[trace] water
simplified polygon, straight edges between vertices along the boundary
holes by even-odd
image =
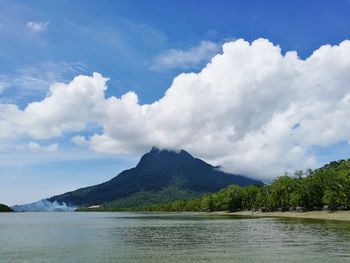
[[[116,262],[120,263],[139,262],[146,263],[164,262],[168,263],[193,262],[344,262],[350,262],[350,223],[346,222],[308,220],[294,219],[254,219],[234,217],[210,216],[204,214],[128,213],[12,213],[8,214],[0,214],[0,263],[13,262],[62,262],[66,263],[89,262]]]

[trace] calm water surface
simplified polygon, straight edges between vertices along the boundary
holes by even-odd
[[[330,262],[350,262],[350,223],[346,222],[291,219],[252,219],[221,216],[208,216],[204,214],[130,213],[13,213],[9,214],[0,214],[0,263],[11,262],[62,262],[66,263],[73,262],[145,262],[149,263],[160,262],[172,263],[187,262]]]

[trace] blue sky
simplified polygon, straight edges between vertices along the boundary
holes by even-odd
[[[24,110],[29,103],[42,100],[48,96],[50,87],[55,82],[69,83],[75,76],[84,75],[91,76],[94,71],[109,79],[105,97],[119,97],[130,91],[137,93],[139,105],[150,104],[162,98],[176,76],[184,72],[199,72],[210,60],[212,56],[221,53],[221,44],[243,38],[249,42],[263,37],[281,48],[282,54],[290,50],[295,50],[301,59],[307,58],[323,44],[336,45],[350,37],[350,1],[11,1],[1,0],[0,8],[0,103],[16,105],[19,110]],[[114,176],[120,171],[134,165],[148,144],[142,143],[129,151],[95,151],[90,148],[80,148],[71,142],[73,136],[91,136],[110,128],[91,122],[83,129],[70,129],[54,136],[40,136],[22,133],[14,138],[1,141],[0,186],[0,202],[11,204],[33,201],[79,187],[102,182]],[[331,160],[349,157],[349,145],[345,136],[325,142],[309,143],[305,151],[312,154],[315,159],[314,166]],[[227,160],[222,156],[207,155],[194,146],[194,153],[210,161]],[[116,115],[114,121],[119,122],[121,117]],[[244,167],[236,172],[245,171]]]

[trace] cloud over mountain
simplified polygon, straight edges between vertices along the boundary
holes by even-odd
[[[73,137],[72,142],[99,152],[118,153],[141,153],[154,145],[166,148],[183,148],[205,160],[219,164],[225,169],[231,172],[272,178],[287,170],[312,167],[317,163],[311,149],[315,146],[329,146],[338,142],[350,142],[350,73],[350,41],[346,41],[334,46],[326,45],[321,47],[305,60],[300,59],[295,51],[282,54],[280,48],[264,38],[249,43],[241,39],[223,45],[223,53],[217,55],[198,73],[181,74],[174,79],[172,84],[163,97],[151,104],[139,104],[137,95],[133,92],[129,92],[119,98],[105,95],[107,79],[97,72],[90,76],[77,76],[69,84],[59,83],[52,86],[46,98],[41,101],[30,103],[22,110],[15,104],[0,104],[0,138],[17,137],[23,135],[36,139],[47,139],[61,136],[70,132],[81,132],[80,136]],[[101,132],[87,137],[83,132],[90,123],[101,127]]]

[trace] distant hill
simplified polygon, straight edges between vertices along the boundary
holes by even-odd
[[[226,173],[200,159],[195,158],[184,150],[178,152],[167,150],[160,150],[154,147],[151,151],[143,155],[136,167],[122,172],[111,180],[101,184],[83,188],[49,198],[48,201],[63,204],[74,207],[98,205],[106,203],[121,207],[128,207],[149,204],[168,202],[174,200],[181,199],[194,198],[209,192],[217,191],[231,184],[236,184],[241,186],[256,185],[262,185],[262,182],[239,175]]]
[[[13,210],[9,207],[3,204],[0,204],[0,212],[13,212]]]

